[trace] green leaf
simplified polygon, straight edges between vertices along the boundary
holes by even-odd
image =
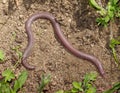
[[[78,93],[80,91],[78,89],[74,88],[70,90],[72,91],[70,92],[74,93]]]
[[[97,4],[95,0],[89,0],[90,5],[94,8],[98,10],[102,10],[102,7],[101,7]]]
[[[108,13],[109,14],[107,14],[111,20],[113,18],[115,14],[115,10],[117,10],[115,8],[117,7],[113,6],[112,5],[109,1],[107,7]]]
[[[110,0],[108,1],[112,3],[112,5],[116,5],[117,4],[119,0]]]
[[[11,50],[14,50],[19,58],[20,60],[22,57],[22,52],[20,50],[19,52],[20,46],[16,46],[11,48],[13,49]]]
[[[5,82],[10,81],[15,78],[15,76],[13,72],[11,71],[13,70],[8,69],[6,70],[2,73],[3,78],[4,76],[5,78]]]
[[[0,61],[4,61],[5,57],[4,53],[1,49],[0,51]]]
[[[96,93],[96,88],[95,87],[91,87],[88,89],[87,90],[85,93]]]
[[[120,7],[117,7],[116,10],[116,17],[120,17]]]
[[[72,84],[74,88],[79,89],[81,87],[82,83],[80,82],[81,83],[77,82],[73,82]]]
[[[107,14],[107,10],[103,8],[103,9],[100,10],[102,11],[97,11],[101,16],[105,16]]]
[[[43,75],[42,74],[41,82],[38,89],[39,93],[43,93],[42,92],[44,88],[50,81],[50,75],[45,76]]]
[[[107,13],[106,9],[102,8],[104,7],[99,6],[95,0],[89,0],[89,4],[94,8],[96,9],[98,13],[101,13],[99,14],[103,16],[106,15],[106,11]]]
[[[114,19],[114,17],[120,17],[120,8],[118,4],[119,0],[109,0],[107,5],[106,8],[100,7],[95,0],[89,0],[91,6],[96,9],[99,14],[100,12],[100,16],[102,17],[96,19],[97,23],[98,21],[98,25],[108,26],[106,25],[110,22],[109,21]]]
[[[107,26],[107,24],[105,20],[105,18],[97,18],[96,21],[98,24],[99,25]]]
[[[73,82],[72,84],[74,88],[73,87],[73,91],[77,91],[75,90],[79,91],[83,91],[82,84],[81,82]]]
[[[99,25],[107,26],[108,22],[111,20],[109,16],[104,16],[106,17],[97,18],[96,21],[98,24]]]
[[[62,90],[60,90],[56,92],[54,93],[64,93],[64,91]]]
[[[27,71],[23,71],[23,73],[22,71],[18,78],[15,82],[14,87],[14,91],[17,92],[17,90],[21,88],[24,84],[27,79],[28,75],[28,72]]]
[[[91,81],[95,81],[97,76],[97,73],[92,72],[87,74],[86,74],[84,78],[83,85],[84,87],[88,87],[87,86]]]
[[[109,47],[112,49],[113,56],[115,60],[115,61],[118,65],[118,60],[115,48],[117,44],[118,46],[120,44],[120,40],[119,42],[117,39],[112,38],[110,41]]]
[[[110,17],[108,16],[104,17],[105,24],[106,22],[107,24],[110,20]]]
[[[110,48],[115,48],[115,46],[120,44],[120,41],[116,39],[112,38],[110,42],[110,46],[109,44]]]
[[[9,83],[3,83],[1,87],[0,88],[1,92],[0,93],[11,93],[12,89],[10,87]]]
[[[117,83],[110,89],[102,93],[113,93],[119,89],[120,89],[120,82]]]

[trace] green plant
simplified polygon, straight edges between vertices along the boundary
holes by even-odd
[[[21,48],[20,50],[21,46],[22,45],[18,44],[17,45],[13,44],[14,41],[16,41],[17,35],[17,33],[16,32],[12,32],[12,41],[11,39],[12,43],[11,44],[14,46],[11,46],[12,51],[13,50],[15,57],[17,57],[17,59],[14,66],[15,67],[21,62],[22,54],[21,50],[20,52]]]
[[[22,52],[20,50],[20,46],[16,46],[12,47],[12,50],[14,50],[18,58],[18,59],[15,64],[14,67],[16,67],[21,61],[22,56]]]
[[[16,53],[19,59],[19,61],[22,57],[22,52],[18,49],[20,49],[20,46],[14,46],[16,47],[12,47],[12,51],[13,49]]]
[[[118,59],[116,52],[115,47],[120,44],[119,40],[113,38],[113,30],[114,32],[113,27],[114,20],[116,17],[120,17],[120,11],[119,0],[109,0],[107,4],[106,8],[104,8],[98,5],[95,0],[89,0],[91,6],[95,9],[96,9],[96,10],[100,15],[100,17],[95,20],[99,23],[97,24],[100,25],[108,26],[108,23],[110,23],[109,29],[110,31],[110,40],[109,47],[111,48],[114,59],[118,66],[119,66],[120,62],[119,64]]]
[[[78,92],[85,93],[96,93],[96,89],[93,85],[93,82],[96,80],[97,74],[92,72],[87,74],[84,76],[84,78],[82,82],[76,82],[76,81],[72,83],[73,87],[73,88],[67,91],[61,90],[60,90],[55,93],[80,93]]]
[[[114,17],[120,17],[120,8],[118,4],[119,0],[109,0],[107,5],[106,8],[102,8],[104,7],[98,5],[95,0],[89,0],[91,6],[96,9],[98,13],[99,13],[101,17],[97,18],[96,20],[98,23],[99,26],[100,24],[106,26],[110,21],[114,19]]]
[[[113,87],[111,89],[107,90],[104,92],[103,93],[120,93],[119,89],[120,90],[120,82],[119,82],[113,85]],[[119,92],[118,92],[119,91]]]
[[[1,49],[0,52],[0,62],[3,62],[5,59],[5,55],[3,51]]]
[[[21,89],[24,84],[26,80],[28,75],[27,71],[25,71],[21,72],[21,73],[18,77],[18,79],[13,72],[9,69],[6,69],[3,73],[2,71],[2,76],[5,77],[1,80],[0,81],[0,93],[17,93],[18,90]]]
[[[97,91],[95,90],[97,90],[93,83],[94,83],[95,79],[96,81],[97,75],[97,74],[93,72],[89,73],[87,73],[84,77],[82,82],[75,82],[77,81],[72,82],[72,88],[69,90],[60,90],[54,93],[97,93]],[[50,81],[50,75],[44,76],[46,75],[42,75],[41,82],[39,85],[38,91],[39,93],[43,93],[43,91],[45,87]],[[103,92],[101,93],[120,93],[118,92],[120,88],[120,82],[118,82],[114,84],[113,87],[107,90],[106,90]]]
[[[45,87],[50,81],[50,75],[45,75],[47,76],[43,75],[42,76],[41,81],[39,85],[38,91],[39,93],[43,93],[43,90]]]
[[[118,58],[116,52],[115,47],[120,44],[120,41],[116,39],[112,38],[110,42],[109,46],[112,50],[113,56],[117,65],[119,66],[119,63]]]

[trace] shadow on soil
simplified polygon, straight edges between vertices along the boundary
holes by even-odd
[[[78,8],[79,6],[78,10],[75,11],[73,17],[76,22],[77,26],[78,29],[83,30],[87,28],[91,30],[95,29],[97,24],[96,24],[95,20],[96,22],[96,17],[94,13],[93,15],[91,8],[89,6],[89,1],[87,0],[80,0],[82,1],[78,1]]]

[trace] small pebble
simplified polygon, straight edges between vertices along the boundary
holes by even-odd
[[[70,35],[66,36],[69,38],[72,36]]]
[[[71,23],[72,19],[68,19],[68,22]]]
[[[92,47],[94,47],[94,44],[89,45]]]
[[[24,16],[23,15],[19,15],[19,19],[22,19]]]
[[[7,1],[8,0],[3,0],[2,2],[4,5]]]

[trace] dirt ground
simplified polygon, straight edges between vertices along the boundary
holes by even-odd
[[[107,82],[99,75],[95,83],[96,87],[106,88],[115,82],[120,81],[120,72],[115,65],[111,52],[108,46],[109,38],[109,30],[103,27],[98,27],[95,20],[97,15],[94,9],[91,8],[88,3],[88,0],[0,0],[0,34],[1,32],[0,41],[0,49],[4,51],[6,55],[6,62],[0,65],[1,71],[3,71],[7,68],[13,69],[17,76],[22,70],[26,69],[20,64],[15,70],[14,68],[14,64],[18,59],[15,51],[11,48],[19,46],[20,48],[19,50],[23,52],[27,44],[27,36],[25,32],[25,22],[28,18],[31,15],[38,12],[48,12],[52,13],[60,24],[61,28],[69,42],[77,49],[86,53],[96,56],[101,62],[104,68],[107,78]],[[51,81],[47,87],[45,88],[46,92],[44,93],[53,93],[58,90],[62,89],[66,90],[70,89],[72,81],[81,81],[86,72],[87,73],[94,71],[98,72],[94,65],[88,61],[78,58],[71,54],[56,40],[54,32],[52,27],[49,21],[40,19],[33,23],[32,28],[34,33],[35,43],[33,51],[27,61],[31,64],[35,65],[36,69],[32,71],[28,70],[29,76],[25,84],[19,93],[37,93],[38,84],[40,81],[40,77],[44,74],[51,74]],[[115,37],[120,34],[118,33],[120,25],[117,20],[115,25],[114,23]],[[118,45],[117,50],[119,56],[120,53],[120,49]]]

